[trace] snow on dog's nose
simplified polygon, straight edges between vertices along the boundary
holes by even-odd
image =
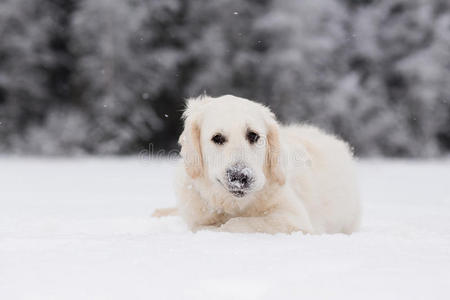
[[[240,197],[244,196],[246,192],[251,186],[254,181],[254,177],[252,169],[240,162],[235,164],[226,170],[226,175],[227,185],[230,192],[235,196]]]

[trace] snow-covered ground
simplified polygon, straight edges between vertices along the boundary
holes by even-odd
[[[154,219],[149,217],[154,208],[172,206],[175,202],[172,184],[173,162],[130,159],[102,159],[48,160],[1,158],[0,163],[0,299],[219,299],[450,299],[450,162],[393,162],[373,161],[360,163],[361,185],[364,211],[362,231],[350,236],[338,235],[309,236],[298,233],[290,235],[238,234],[211,232],[190,233],[178,217]]]

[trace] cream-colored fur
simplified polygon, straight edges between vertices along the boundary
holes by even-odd
[[[205,96],[188,100],[185,114],[185,128],[180,138],[182,160],[180,162],[176,178],[176,191],[178,199],[178,212],[192,230],[209,229],[231,232],[244,232],[287,233],[298,231],[314,234],[329,233],[351,233],[358,229],[360,217],[360,204],[355,175],[355,168],[352,154],[347,144],[339,139],[311,126],[299,125],[281,126],[267,107],[242,98],[227,95],[217,98],[213,98]],[[255,179],[249,192],[242,197],[234,197],[221,182],[226,170],[237,161],[243,161],[253,172]],[[249,128],[259,134],[260,138],[256,144],[251,144],[245,139]],[[227,138],[227,142],[220,146],[212,142],[211,137],[220,132]],[[164,215],[164,211],[158,211],[157,216]]]

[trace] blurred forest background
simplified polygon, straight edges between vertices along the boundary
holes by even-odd
[[[268,104],[283,122],[299,121],[315,124],[344,137],[354,146],[357,154],[364,156],[436,157],[450,154],[450,0],[265,0],[259,1],[213,0],[0,0],[0,153],[61,155],[98,154],[132,154],[148,148],[150,142],[156,149],[174,149],[182,125],[179,120],[184,98],[205,93],[214,96],[233,94]]]

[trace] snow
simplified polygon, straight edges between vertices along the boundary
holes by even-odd
[[[364,161],[360,163],[361,189],[365,209],[361,232],[349,236],[339,234],[315,236],[298,233],[290,235],[238,234],[211,232],[190,233],[178,217],[150,219],[153,208],[173,206],[175,201],[172,185],[173,162],[131,159],[37,159],[1,158],[0,235],[0,296],[4,299],[258,299],[450,299],[450,161],[415,162],[403,161]]]

